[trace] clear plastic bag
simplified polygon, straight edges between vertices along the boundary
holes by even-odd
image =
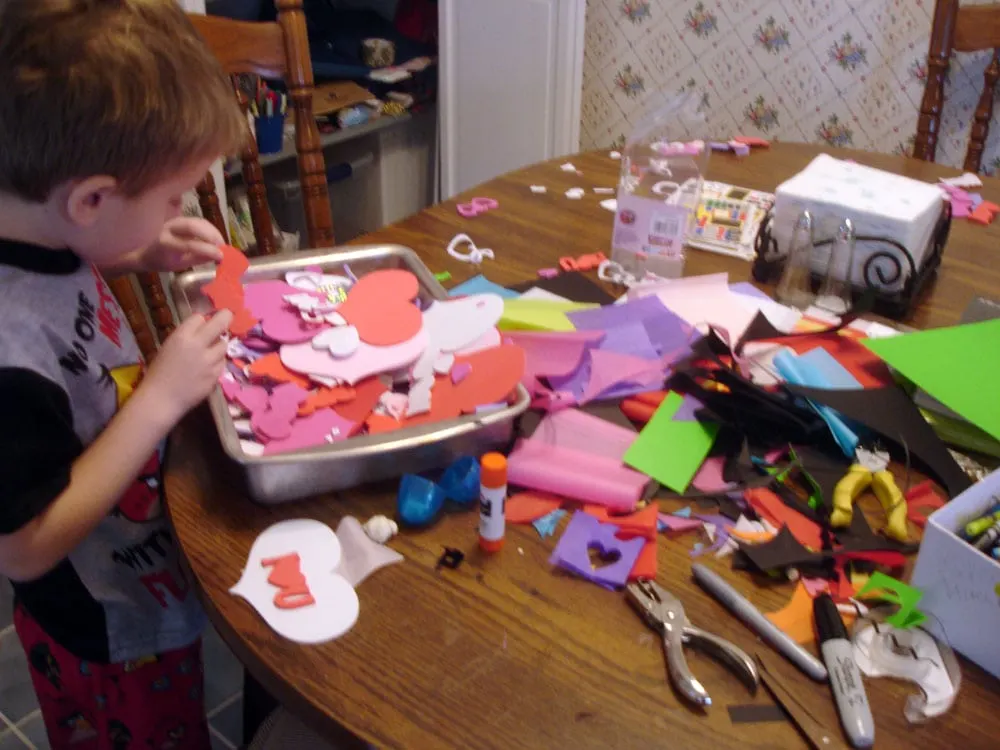
[[[692,132],[704,132],[704,118],[697,108],[697,97],[690,93],[671,98],[653,108],[641,118],[622,150],[621,168],[612,243],[612,259],[637,278],[648,272],[667,278],[682,276],[684,261],[684,241],[695,215],[708,163],[709,149],[703,140],[680,141],[676,139]]]

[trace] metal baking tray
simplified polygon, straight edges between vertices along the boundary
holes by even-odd
[[[242,467],[253,499],[261,504],[276,504],[442,466],[462,455],[478,455],[511,441],[514,419],[527,409],[531,400],[525,388],[519,385],[511,403],[497,410],[395,431],[387,434],[358,436],[338,443],[297,452],[271,456],[252,456],[243,452],[221,389],[217,388],[209,398],[209,406],[225,453]],[[316,267],[331,273],[340,273],[346,263],[357,277],[382,268],[403,268],[412,272],[419,281],[421,301],[447,300],[447,293],[412,249],[397,245],[372,245],[287,253],[253,258],[244,279],[249,282],[282,278],[286,272]],[[188,271],[175,277],[170,289],[179,318],[209,311],[211,305],[200,289],[215,277],[214,267]]]

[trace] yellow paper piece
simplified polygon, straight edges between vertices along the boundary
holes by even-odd
[[[528,299],[504,299],[504,311],[497,327],[501,330],[529,330],[559,332],[575,331],[575,327],[565,313],[598,307],[597,304]]]

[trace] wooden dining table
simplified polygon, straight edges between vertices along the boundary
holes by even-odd
[[[532,526],[509,526],[503,552],[486,556],[477,547],[478,514],[448,514],[426,531],[403,531],[389,543],[406,561],[381,570],[359,586],[360,618],[345,636],[324,645],[302,646],[274,634],[247,602],[228,591],[239,579],[254,539],[268,526],[283,519],[314,518],[335,527],[343,516],[394,515],[397,488],[395,480],[277,506],[252,503],[238,469],[224,454],[206,409],[193,412],[173,434],[165,487],[170,516],[196,588],[215,627],[250,673],[289,710],[322,736],[341,737],[344,729],[380,748],[671,748],[698,749],[808,747],[791,722],[732,723],[726,706],[773,702],[763,689],[754,697],[726,668],[696,651],[686,649],[689,666],[715,699],[708,711],[690,709],[670,687],[660,642],[621,595],[556,571],[548,564],[555,538],[542,539]],[[619,163],[603,150],[521,168],[351,243],[398,243],[414,249],[433,272],[450,272],[456,284],[480,272],[503,286],[528,280],[560,258],[609,250],[613,217],[592,189],[617,184]],[[888,679],[865,680],[877,728],[876,748],[986,748],[999,746],[1000,682],[963,658],[963,682],[955,705],[943,716],[916,726],[903,717],[904,702],[918,687]],[[680,598],[691,620],[751,652],[763,652],[770,667],[829,733],[830,747],[844,746],[829,686],[808,680],[691,581],[691,535],[658,540],[658,582]],[[954,221],[940,273],[906,324],[921,328],[954,324],[975,295],[1000,297],[1000,227]],[[744,158],[713,153],[708,178],[768,192],[801,169],[822,149],[807,145],[773,144]],[[792,583],[766,584],[710,556],[702,559],[765,612],[781,609],[791,596]],[[897,156],[823,149],[829,153],[927,182],[957,174],[953,169]],[[727,271],[731,282],[750,279],[749,262],[693,249],[687,256],[685,275]],[[476,268],[448,257],[445,245],[458,233],[468,233],[479,246],[493,249],[495,256]],[[455,205],[476,196],[494,198],[499,207],[472,219],[459,216]],[[437,567],[445,546],[466,553],[457,570]],[[986,178],[981,194],[1000,204],[1000,181]],[[583,199],[571,200],[564,193],[575,186],[585,188]],[[559,168],[569,161],[577,172]]]

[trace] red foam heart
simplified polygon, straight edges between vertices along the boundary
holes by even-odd
[[[378,402],[382,394],[389,389],[377,376],[372,376],[360,382],[354,386],[355,396],[352,400],[336,404],[332,408],[343,418],[360,425],[368,419]]]
[[[351,325],[357,329],[360,339],[373,346],[391,346],[412,339],[422,328],[422,313],[413,302],[419,291],[417,279],[412,273],[399,269],[387,269],[369,273],[357,281],[348,293],[346,301],[337,308],[337,312]]]
[[[215,310],[228,309],[234,316],[229,330],[236,336],[245,336],[259,321],[245,305],[242,277],[249,267],[249,262],[242,252],[233,246],[224,245],[220,247],[222,258],[217,268],[215,279],[204,286],[202,290],[212,303]]]
[[[260,379],[264,378],[283,383],[294,383],[303,388],[308,388],[311,383],[309,377],[288,370],[281,361],[280,356],[277,352],[272,352],[254,361],[249,367],[249,374],[252,379]]]
[[[325,386],[313,391],[299,407],[298,416],[307,416],[318,409],[338,405],[356,398],[356,392],[353,387],[344,385],[330,388]]]

